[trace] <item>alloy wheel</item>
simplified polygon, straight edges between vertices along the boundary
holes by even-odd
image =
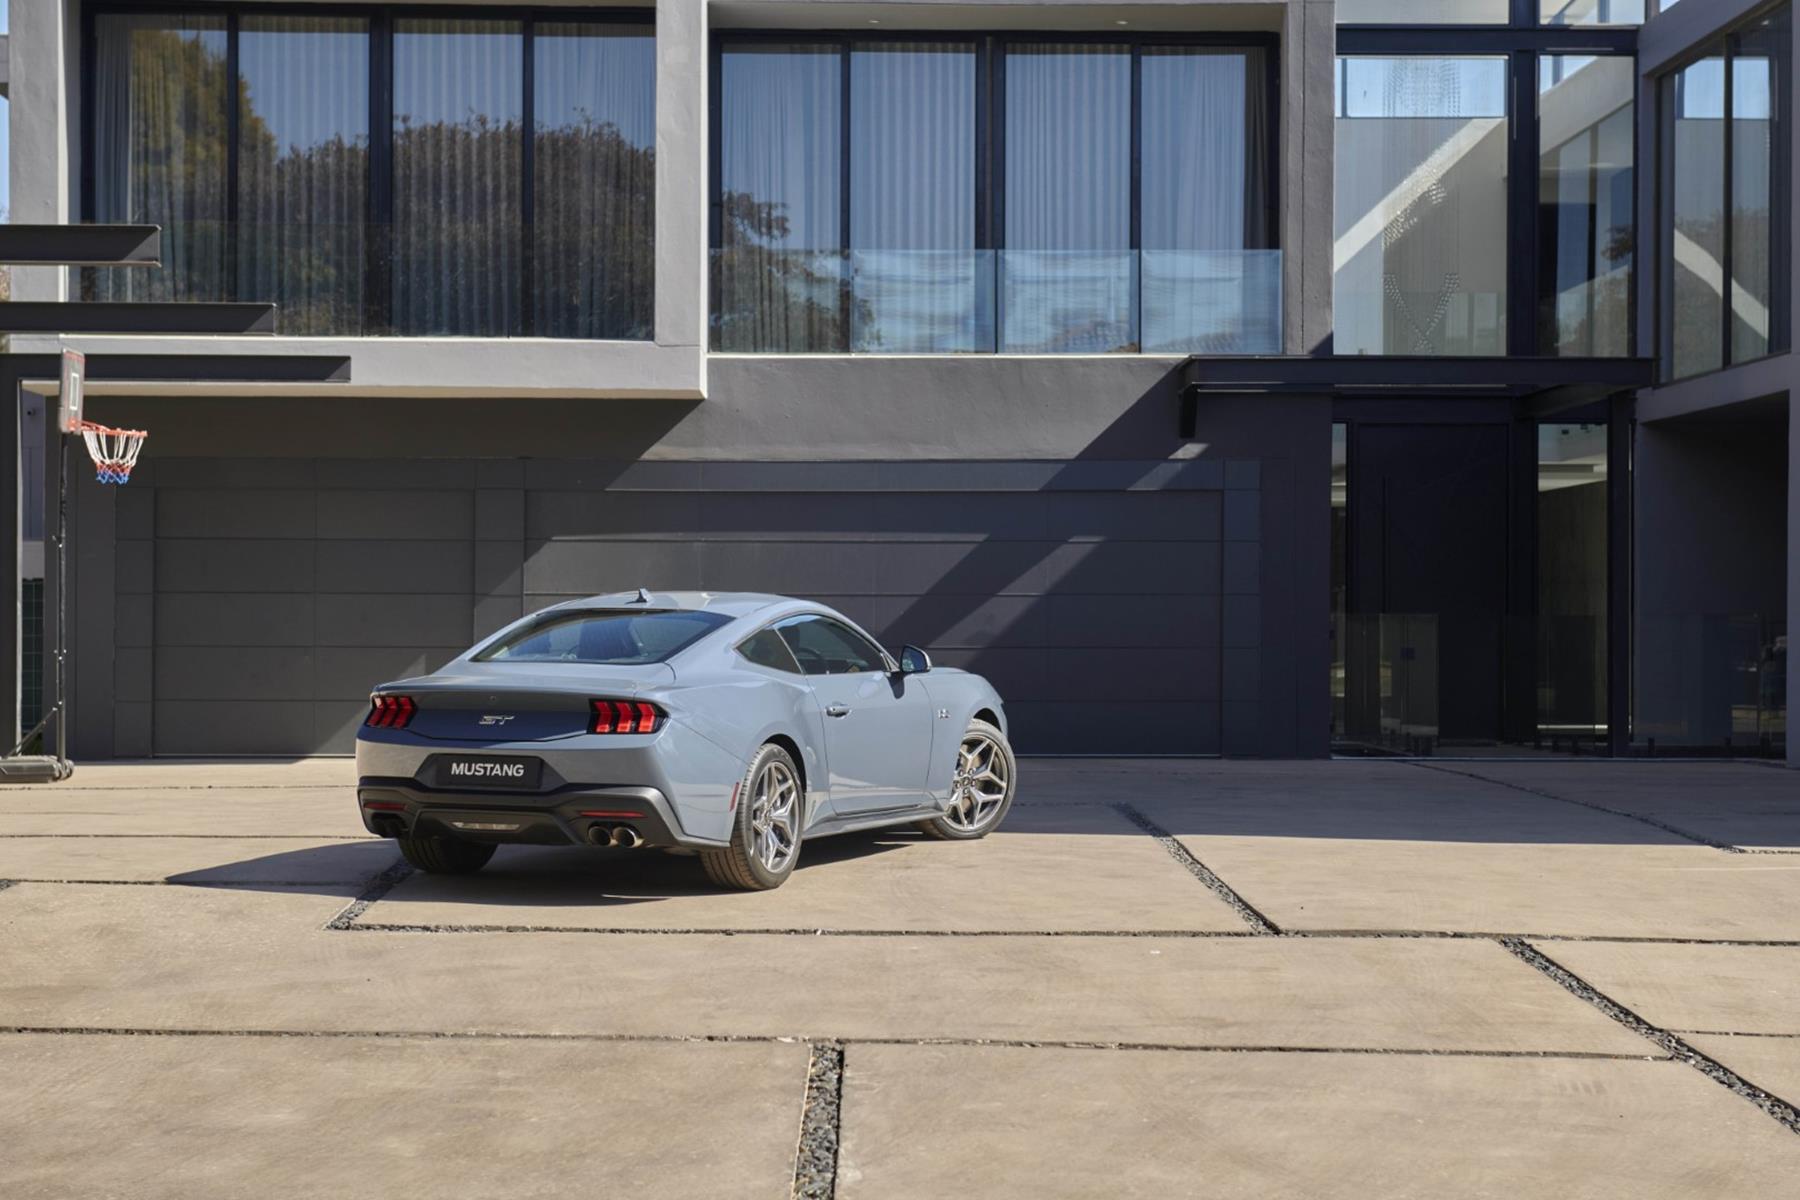
[[[1008,794],[1008,761],[997,742],[987,734],[976,731],[966,735],[959,747],[957,765],[952,784],[952,802],[942,818],[946,823],[963,832],[973,832],[980,829],[997,815]]]
[[[751,790],[750,811],[753,854],[764,868],[775,875],[787,870],[796,852],[798,841],[798,782],[793,772],[782,761],[770,761],[759,772]]]

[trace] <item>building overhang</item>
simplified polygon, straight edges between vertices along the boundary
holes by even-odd
[[[1367,398],[1514,400],[1524,402],[1530,415],[1547,416],[1655,384],[1655,361],[1648,358],[1342,356],[1338,357],[1278,356],[1238,357],[1192,356],[1182,365],[1183,429],[1190,428],[1197,406],[1205,397],[1296,394]]]

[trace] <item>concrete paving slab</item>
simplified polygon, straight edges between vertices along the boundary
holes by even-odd
[[[1280,927],[1291,930],[1410,930],[1579,936],[1773,940],[1800,940],[1800,856],[1734,855],[1696,845],[1573,845],[1207,836],[1181,836],[1182,844]]]
[[[21,884],[0,893],[0,1025],[116,1028],[608,1034],[642,1036],[732,1035],[864,1039],[934,1039],[1643,1054],[1648,1044],[1486,941],[1364,939],[981,937],[512,933],[412,934],[320,930],[341,899],[310,890],[131,888]]]
[[[206,884],[243,883],[363,883],[387,868],[398,857],[393,843],[384,839],[311,841],[290,839],[126,837],[45,837],[41,838],[0,838],[0,878],[23,880],[124,881]]]
[[[1704,1035],[1685,1038],[1690,1044],[1763,1090],[1781,1098],[1792,1106],[1800,1105],[1800,1037],[1771,1037]]]
[[[8,1103],[0,1107],[0,1192],[10,1197],[237,1197],[273,1193],[293,1197],[390,1196],[539,1197],[595,1193],[639,1197],[769,1197],[788,1193],[808,1051],[802,1044],[623,1044],[292,1038],[0,1035],[0,1072],[7,1080]]]
[[[1458,763],[1454,768],[1487,778],[1560,796],[1600,804],[1669,824],[1717,841],[1748,848],[1800,850],[1800,775],[1780,768],[1738,763],[1568,762]]]
[[[1683,1065],[1667,1062],[1475,1059],[1295,1054],[1145,1053],[1048,1049],[851,1046],[846,1049],[838,1196],[848,1200],[964,1195],[985,1197],[1306,1197],[1619,1197],[1652,1200],[1790,1195],[1800,1161],[1800,1140],[1745,1102]]]
[[[353,787],[92,788],[84,789],[0,790],[0,836],[59,834],[254,836],[367,837],[359,816]]]
[[[1614,943],[1545,943],[1538,949],[1653,1024],[1679,1032],[1716,1032],[1800,1035],[1800,947]]]
[[[818,929],[875,931],[1246,931],[1243,921],[1150,837],[1110,807],[1075,806],[1015,810],[999,832],[976,843],[929,840],[911,829],[822,839],[803,847],[800,865],[782,889],[752,894],[724,891],[708,882],[697,860],[647,852],[600,853],[589,849],[504,848],[481,874],[470,877],[412,876],[371,907],[365,919],[374,923],[669,929]]]
[[[1692,841],[1629,819],[1558,800],[1522,792],[1485,780],[1409,764],[1337,761],[1305,763],[1218,763],[1213,774],[1181,796],[1149,776],[1132,804],[1176,834],[1196,836],[1465,843],[1478,845],[1689,846]],[[1115,774],[1136,783],[1140,774],[1126,766]]]

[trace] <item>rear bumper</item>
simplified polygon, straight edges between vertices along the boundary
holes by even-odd
[[[517,794],[439,790],[423,786],[413,779],[375,777],[358,780],[359,807],[365,828],[378,836],[390,837],[405,834],[441,834],[472,841],[550,845],[593,844],[591,830],[629,825],[649,846],[717,847],[720,843],[685,833],[669,801],[658,789],[645,787],[565,787],[550,793]]]

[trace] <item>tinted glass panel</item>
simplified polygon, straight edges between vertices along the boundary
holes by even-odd
[[[1506,25],[1510,20],[1509,0],[1338,0],[1336,11],[1339,24],[1473,24]]]
[[[1670,306],[1665,318],[1669,328],[1668,367],[1676,378],[1716,369],[1724,364],[1722,321],[1725,289],[1725,62],[1722,56],[1698,61],[1665,82],[1670,166],[1665,178],[1672,244],[1666,259],[1665,303]]]
[[[394,147],[393,314],[396,331],[405,334],[515,335],[520,329],[523,52],[519,22],[454,19],[396,20],[394,39]]]
[[[1125,45],[1056,44],[1008,46],[1005,71],[1005,250],[1002,260],[1002,351],[1023,353],[1098,352],[1134,349],[1135,256],[1131,251],[1131,52]]]
[[[97,161],[95,219],[105,222],[138,222],[162,225],[162,268],[97,271],[98,299],[125,301],[217,300],[227,295],[227,130],[226,21],[222,15],[103,14],[95,16],[94,130]]]
[[[1641,24],[1645,17],[1645,0],[1540,0],[1540,22],[1547,25],[1588,26]]]
[[[1539,425],[1537,519],[1538,562],[1537,731],[1552,747],[1604,740],[1607,729],[1607,656],[1606,651],[1608,500],[1607,428],[1603,425]]]
[[[1789,175],[1785,145],[1792,135],[1782,118],[1791,48],[1788,13],[1778,15],[1735,37],[1732,57],[1731,184],[1731,361],[1751,361],[1787,346]]]
[[[1540,299],[1539,336],[1543,352],[1560,355],[1621,356],[1631,353],[1635,240],[1634,110],[1635,64],[1633,59],[1544,56],[1540,61],[1540,106],[1541,154],[1539,178]]]
[[[720,250],[715,278],[719,319],[715,340],[717,349],[802,352],[840,349],[844,342],[840,200],[842,51],[832,46],[759,45],[730,47],[722,54],[720,122]]]
[[[975,253],[975,123],[976,53],[971,43],[894,43],[856,45],[851,52],[850,131],[850,244],[855,287],[851,315],[851,350],[890,352],[964,352],[991,348],[990,292]]]
[[[1266,252],[1272,241],[1269,225],[1267,84],[1261,51],[1146,46],[1141,57],[1141,153],[1142,341],[1145,352],[1251,353],[1279,344],[1279,257]]]
[[[773,630],[763,630],[753,635],[738,646],[738,652],[751,663],[777,670],[792,673],[799,673],[799,667],[781,636]]]
[[[237,262],[238,298],[280,304],[279,327],[284,335],[364,332],[369,140],[369,41],[367,21],[359,17],[245,16],[240,21],[238,63],[240,78]]]
[[[534,154],[533,333],[543,337],[646,339],[652,337],[654,292],[654,43],[651,29],[628,26],[539,22],[534,35]]]
[[[804,617],[780,627],[780,631],[804,672],[809,675],[845,674],[885,670],[885,663],[879,651],[864,638],[835,621],[818,617]]]
[[[1335,347],[1338,354],[1501,355],[1506,350],[1508,125],[1506,99],[1506,61],[1502,58],[1355,58],[1339,60],[1336,138]]]
[[[731,620],[721,614],[702,611],[661,611],[645,612],[589,611],[557,614],[527,628],[480,652],[475,661],[558,662],[622,665],[661,662]]]

